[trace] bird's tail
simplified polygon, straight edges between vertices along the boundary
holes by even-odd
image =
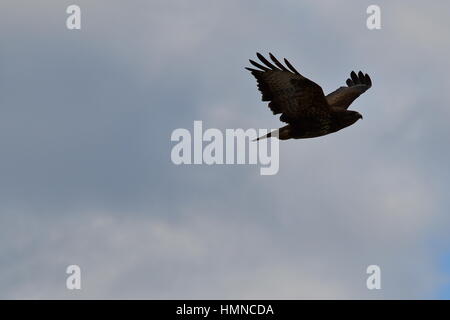
[[[265,135],[257,138],[258,139],[256,139],[252,141],[256,141],[272,137],[277,137],[278,139],[279,135],[279,131],[278,129],[273,131]]]

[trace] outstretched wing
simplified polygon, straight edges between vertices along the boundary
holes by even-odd
[[[262,101],[269,101],[269,107],[274,114],[282,114],[279,120],[289,123],[295,122],[302,118],[320,117],[330,112],[330,108],[325,98],[322,88],[312,81],[304,77],[284,58],[287,68],[282,64],[269,52],[269,55],[274,64],[270,62],[257,52],[257,56],[264,65],[251,60],[250,63],[259,69],[247,68],[257,80],[258,87],[262,94]]]
[[[363,74],[360,70],[357,75],[353,70],[346,82],[349,87],[341,87],[326,96],[326,99],[329,105],[333,108],[347,109],[353,101],[366,91],[372,86],[372,82],[368,74]]]

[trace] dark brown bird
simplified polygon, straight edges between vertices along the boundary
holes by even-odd
[[[278,137],[280,140],[310,138],[326,135],[340,130],[351,125],[363,117],[357,111],[346,110],[354,100],[371,87],[372,83],[370,78],[367,74],[351,72],[350,77],[346,82],[347,87],[342,86],[326,96],[319,85],[303,76],[290,64],[288,60],[284,59],[286,66],[281,63],[269,52],[273,64],[257,52],[257,56],[264,65],[251,60],[250,63],[259,69],[247,68],[257,80],[258,88],[262,94],[262,101],[269,101],[268,105],[274,114],[281,114],[280,120],[289,124],[281,128],[257,139],[257,140],[270,137]]]

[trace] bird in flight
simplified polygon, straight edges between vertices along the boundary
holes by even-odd
[[[258,88],[262,94],[262,101],[269,101],[268,107],[272,110],[273,114],[281,114],[280,120],[288,124],[287,125],[255,140],[272,137],[276,137],[281,140],[311,138],[326,135],[340,130],[353,124],[362,117],[361,113],[347,109],[353,101],[373,85],[368,74],[363,74],[360,70],[357,75],[353,70],[350,74],[350,78],[346,80],[347,87],[343,86],[326,96],[320,86],[302,75],[290,64],[288,60],[284,58],[285,66],[281,63],[269,52],[273,64],[258,52],[257,56],[263,65],[252,60],[248,60],[255,68],[246,68],[257,80]]]

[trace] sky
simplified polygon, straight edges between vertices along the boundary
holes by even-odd
[[[269,1],[145,0],[125,1],[6,0],[0,3],[0,151],[0,299],[437,299],[450,299],[449,190],[450,84],[450,40],[450,3],[414,1]],[[305,76],[320,84],[327,94],[344,84],[351,70],[362,70],[371,76],[374,86],[350,106],[365,118],[340,132],[316,139],[280,141],[280,171],[274,176],[261,176],[255,165],[174,165],[171,160],[171,134],[177,127],[192,130],[194,120],[202,120],[204,128],[278,128],[281,124],[262,101],[254,79],[244,68],[257,52],[285,57]],[[66,267],[75,264],[81,266],[82,290],[66,289]],[[366,289],[366,267],[374,264],[381,267],[382,290]],[[66,29],[67,7],[73,3],[81,7],[81,30]],[[366,8],[373,3],[381,6],[381,30],[368,30]]]

